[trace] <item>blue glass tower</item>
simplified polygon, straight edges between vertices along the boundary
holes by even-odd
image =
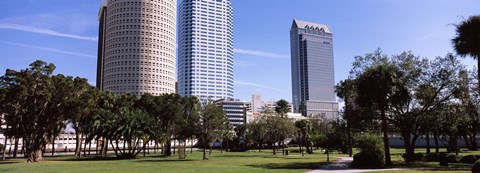
[[[291,57],[292,79],[292,91],[293,97],[292,99],[294,112],[301,113],[305,116],[321,116],[332,117],[336,115],[338,111],[338,104],[335,99],[334,88],[334,71],[333,48],[333,34],[327,25],[319,24],[297,20],[294,20],[290,31],[291,45]]]

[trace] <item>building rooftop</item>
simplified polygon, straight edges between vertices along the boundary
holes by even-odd
[[[292,29],[301,28],[311,28],[321,30],[323,29],[326,33],[332,33],[330,29],[327,25],[323,24],[319,24],[311,22],[303,21],[295,19],[293,20]]]

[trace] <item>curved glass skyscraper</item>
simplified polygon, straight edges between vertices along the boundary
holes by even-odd
[[[107,4],[102,5],[99,16],[100,23],[99,38],[97,76],[97,87],[103,90],[106,90],[121,94],[128,93],[139,95],[146,93],[150,93],[154,95],[159,95],[165,93],[175,93],[176,71],[176,0],[108,0]]]
[[[183,0],[179,7],[178,34],[178,94],[185,96],[196,96],[202,100],[207,98],[212,100],[233,98],[233,66],[233,10],[230,0]]]

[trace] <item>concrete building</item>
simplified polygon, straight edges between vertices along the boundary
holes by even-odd
[[[252,95],[251,106],[251,110],[249,111],[256,112],[262,112],[263,110],[263,103],[261,95],[254,95],[256,94]]]
[[[156,95],[175,92],[176,70],[176,0],[108,0],[108,2],[102,4],[99,14],[100,25],[99,30],[97,77],[97,87],[103,90],[111,91],[119,94],[132,93],[136,95],[141,95],[145,93],[149,93]]]
[[[216,100],[215,104],[222,107],[224,111],[227,115],[227,118],[230,123],[231,124],[235,126],[245,124],[247,121],[247,109],[246,102],[240,101],[241,100],[227,99],[222,99],[217,101]]]
[[[234,87],[233,70],[234,67],[233,62],[233,10],[230,0],[183,0],[179,7],[178,48],[178,93],[183,96],[195,96],[199,98],[209,98],[213,100],[233,98]]]
[[[294,20],[290,31],[291,47],[291,56],[293,107],[294,112],[300,113],[304,116],[316,116],[335,117],[338,113],[338,105],[334,91],[334,71],[333,48],[333,33],[327,25],[308,22],[298,20]]]

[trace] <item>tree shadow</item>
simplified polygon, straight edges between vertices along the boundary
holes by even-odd
[[[19,162],[11,161],[0,161],[0,165],[5,164],[14,164]]]
[[[317,169],[326,164],[328,163],[326,162],[311,162],[307,163],[303,162],[291,162],[289,163],[272,163],[266,164],[250,165],[246,165],[248,166],[257,168],[272,169]]]
[[[174,162],[187,162],[196,161],[194,160],[189,159],[181,160],[165,160],[150,159],[146,160],[135,160],[135,162],[156,162],[160,163],[165,162],[163,163]]]
[[[127,159],[116,157],[84,157],[80,158],[76,157],[77,158],[70,157],[72,158],[59,158],[54,160],[57,161],[112,161],[125,160],[129,160]]]

